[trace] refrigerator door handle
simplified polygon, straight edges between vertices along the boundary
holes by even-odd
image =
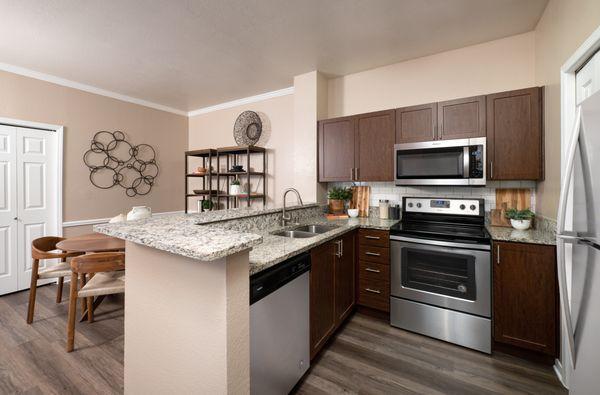
[[[571,236],[564,235],[566,208],[569,189],[573,172],[575,156],[580,134],[581,124],[581,107],[578,105],[575,119],[575,123],[567,153],[567,163],[561,189],[557,218],[557,269],[559,284],[560,301],[561,313],[564,319],[565,332],[568,344],[568,353],[574,369],[576,365],[576,358],[574,342],[574,334],[567,290],[565,255],[565,239]]]

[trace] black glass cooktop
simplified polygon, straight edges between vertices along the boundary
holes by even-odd
[[[399,235],[414,236],[422,238],[455,241],[483,243],[489,243],[490,239],[489,234],[483,225],[438,222],[412,221],[404,220],[397,224],[390,229],[391,234]]]

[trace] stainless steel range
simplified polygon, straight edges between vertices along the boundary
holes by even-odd
[[[403,220],[391,229],[390,235],[391,257],[391,325],[491,354],[491,254],[490,237],[484,225],[484,199],[429,198],[403,197]]]

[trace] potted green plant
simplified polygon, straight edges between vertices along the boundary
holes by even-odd
[[[352,188],[334,187],[328,191],[329,207],[330,213],[336,214],[343,213],[345,206],[345,202],[352,199]]]
[[[234,196],[236,195],[240,195],[242,192],[241,184],[239,179],[234,179],[233,181],[232,179],[229,189],[229,194]]]
[[[535,217],[535,213],[528,208],[523,210],[519,210],[512,208],[506,211],[506,218],[510,219],[512,227],[518,230],[525,230],[530,228],[531,224],[531,220]]]
[[[213,203],[211,200],[202,200],[202,209],[207,211],[212,209],[214,204]]]

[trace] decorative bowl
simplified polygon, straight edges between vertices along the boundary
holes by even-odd
[[[510,221],[513,228],[514,228],[518,230],[526,230],[530,228],[531,224],[531,219],[525,220],[519,220],[511,219]]]
[[[359,210],[357,209],[348,209],[347,212],[349,217],[354,218],[358,217],[359,213]]]

